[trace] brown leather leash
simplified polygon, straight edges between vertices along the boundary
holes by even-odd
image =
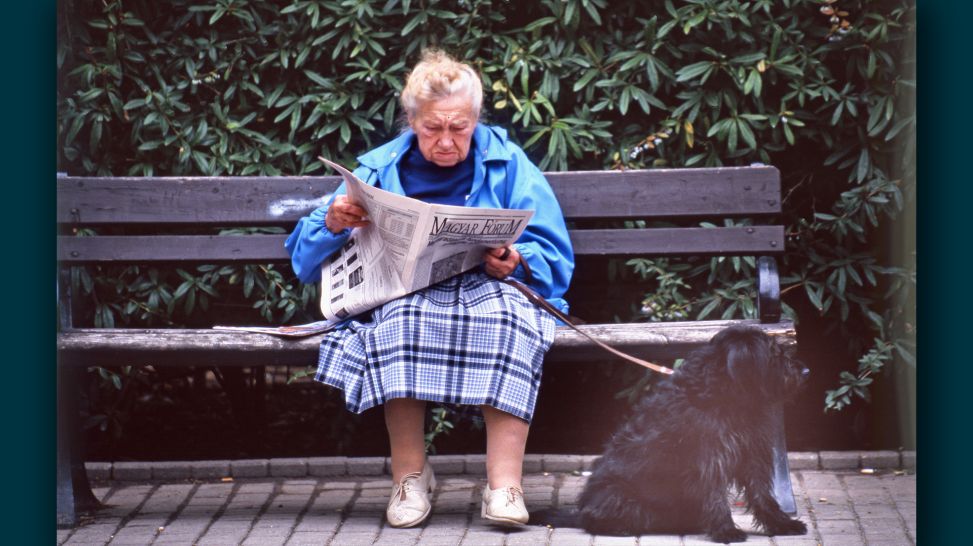
[[[644,360],[621,351],[595,338],[577,326],[575,320],[554,307],[527,285],[511,278],[506,278],[501,281],[519,290],[531,302],[563,322],[601,348],[625,360],[665,375],[670,375],[674,373],[674,369]],[[525,259],[520,255],[520,263],[525,270],[528,281],[532,278],[532,273]],[[502,259],[510,255],[508,248]]]

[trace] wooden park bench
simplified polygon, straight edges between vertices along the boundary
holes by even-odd
[[[57,200],[60,329],[57,336],[59,401],[58,479],[58,525],[75,525],[78,512],[96,506],[75,441],[70,416],[77,412],[79,380],[87,366],[134,364],[244,367],[267,366],[307,367],[316,364],[320,335],[293,341],[268,335],[196,329],[92,329],[73,326],[69,268],[89,264],[170,264],[290,263],[283,244],[286,235],[212,235],[214,226],[282,226],[289,232],[299,218],[317,207],[339,182],[338,177],[205,177],[193,178],[77,177],[58,175]],[[648,360],[680,358],[732,323],[750,322],[769,332],[794,339],[793,324],[780,317],[779,284],[775,256],[784,252],[784,227],[780,225],[781,193],[778,169],[766,166],[635,171],[565,172],[547,174],[570,226],[575,253],[579,257],[674,256],[758,256],[759,320],[589,324],[581,326],[600,340]],[[604,362],[608,355],[568,327],[560,327],[546,362]],[[783,433],[783,416],[780,412],[775,457],[775,494],[786,512],[795,513]],[[73,236],[73,228],[128,228],[128,235]],[[628,219],[667,220],[667,226],[690,226],[641,229],[619,227]],[[699,227],[702,220],[723,226],[723,218],[754,218],[754,225],[738,227]],[[183,233],[193,229],[206,234],[172,234],[174,228]],[[592,224],[597,229],[579,229]]]

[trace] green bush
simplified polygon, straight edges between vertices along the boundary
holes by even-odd
[[[890,242],[913,231],[902,223],[914,202],[914,58],[915,8],[910,1],[711,0],[663,1],[549,0],[525,2],[371,0],[299,1],[244,0],[86,3],[63,0],[59,33],[58,169],[77,175],[294,175],[323,173],[319,153],[352,164],[355,155],[397,133],[397,90],[423,47],[438,46],[474,63],[485,77],[485,120],[507,127],[544,170],[773,164],[782,170],[789,249],[783,263],[785,303],[829,317],[838,334],[861,358],[858,369],[842,372],[825,405],[838,410],[867,392],[874,375],[892,358],[914,366],[914,249]],[[630,263],[638,275],[658,281],[658,289],[646,295],[641,320],[753,316],[752,260],[733,258],[695,266],[641,258]],[[187,315],[214,294],[214,275],[242,288],[241,271],[205,270],[162,275],[143,269],[115,276],[97,272],[88,287],[102,306],[100,323],[139,323],[146,305],[168,321],[179,308]],[[276,322],[302,311],[312,296],[279,275],[245,296],[282,311],[263,315]]]

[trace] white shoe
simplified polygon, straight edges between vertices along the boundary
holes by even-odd
[[[523,492],[519,487],[513,486],[504,487],[495,490],[491,490],[488,483],[484,488],[481,512],[481,517],[503,525],[518,526],[526,524],[529,519],[529,514],[525,506]]]
[[[429,515],[431,511],[431,503],[428,495],[436,488],[435,477],[431,466],[427,462],[421,473],[417,472],[405,475],[399,483],[394,486],[386,513],[387,520],[390,526],[398,528],[411,527],[422,523]]]

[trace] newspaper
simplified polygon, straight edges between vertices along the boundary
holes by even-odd
[[[288,338],[295,338],[306,337],[330,331],[335,328],[335,323],[324,320],[305,324],[285,326],[225,326],[219,325],[213,326],[213,330],[243,332],[260,333],[278,336]]]
[[[355,228],[346,244],[322,264],[321,309],[326,321],[336,323],[389,301],[439,282],[473,268],[482,263],[486,249],[508,246],[518,239],[533,215],[531,210],[483,208],[430,204],[367,185],[345,168],[324,158],[318,159],[338,171],[345,181],[348,196],[365,210],[370,223],[364,228]]]

